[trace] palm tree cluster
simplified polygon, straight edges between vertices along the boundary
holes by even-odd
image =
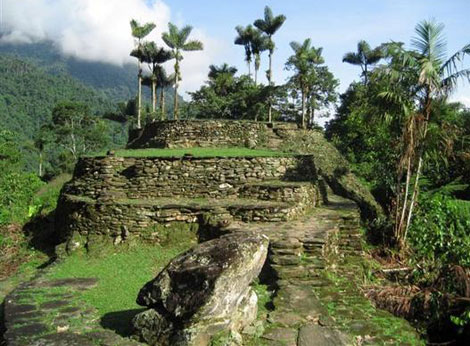
[[[303,43],[292,41],[290,45],[294,53],[287,61],[286,66],[287,70],[294,70],[295,74],[289,80],[292,85],[300,90],[301,96],[301,120],[302,128],[306,129],[306,125],[307,102],[310,115],[309,124],[313,125],[315,107],[317,108],[317,103],[322,103],[327,106],[330,102],[337,100],[335,90],[338,84],[337,80],[333,76],[328,70],[326,66],[322,66],[324,59],[322,56],[322,47],[316,48],[311,45],[311,39],[305,39]]]
[[[379,94],[383,98],[402,107],[402,115],[404,119],[402,142],[403,147],[398,166],[397,183],[397,194],[395,212],[395,236],[400,246],[404,247],[419,193],[419,183],[422,173],[427,146],[429,128],[435,109],[435,105],[445,100],[455,89],[459,80],[463,79],[470,82],[470,69],[460,69],[459,67],[465,56],[470,54],[470,44],[466,45],[448,58],[446,54],[446,41],[443,33],[444,25],[431,20],[421,22],[415,27],[416,35],[412,40],[412,50],[405,50],[402,44],[390,44],[386,46],[386,54],[392,58],[391,67],[380,70],[381,75],[387,82],[388,87]],[[404,90],[396,86],[410,85]]]
[[[238,26],[235,28],[238,35],[235,39],[235,44],[244,46],[245,50],[245,59],[248,65],[248,73],[251,77],[251,64],[254,58],[255,76],[254,74],[255,85],[257,82],[257,77],[261,62],[261,54],[264,50],[269,52],[269,67],[266,74],[269,86],[273,86],[272,59],[275,48],[275,44],[272,38],[274,34],[278,31],[287,18],[283,15],[274,16],[270,7],[266,6],[264,12],[264,18],[255,20],[253,24],[247,25],[246,27]],[[272,106],[271,99],[268,112],[268,121],[272,123]]]
[[[157,110],[157,87],[160,86],[160,106],[161,120],[165,120],[165,106],[164,89],[170,86],[174,86],[174,111],[173,118],[177,121],[179,117],[178,100],[178,91],[179,83],[182,79],[180,63],[183,58],[182,51],[191,51],[202,50],[203,46],[202,42],[195,40],[189,40],[189,36],[192,30],[192,26],[186,26],[180,29],[172,23],[168,23],[169,31],[162,34],[162,39],[170,50],[158,46],[156,42],[142,40],[146,37],[155,29],[156,25],[152,23],[140,24],[135,20],[130,20],[131,32],[137,44],[130,54],[138,60],[138,84],[137,107],[137,128],[141,128],[142,96],[142,84],[149,86],[152,92],[152,111],[155,117]],[[174,74],[168,75],[162,65],[166,62],[175,58],[174,70]],[[150,76],[143,76],[142,69],[142,63],[146,63],[150,72]]]

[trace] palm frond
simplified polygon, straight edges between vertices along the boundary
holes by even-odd
[[[429,21],[423,21],[417,24],[415,28],[417,35],[411,41],[412,45],[421,55],[426,56],[431,60],[438,61],[440,66],[442,64],[445,58],[446,52],[446,42],[445,38],[443,34],[444,26],[442,23],[437,23],[433,20]]]
[[[341,61],[355,65],[360,65],[362,62],[360,56],[353,52],[348,52],[343,56],[343,60]]]
[[[184,27],[179,31],[178,35],[179,43],[181,46],[185,45],[186,42],[193,28],[189,25]]]
[[[470,69],[463,69],[465,70],[458,71],[451,75],[445,78],[441,81],[441,85],[443,90],[443,94],[450,94],[456,87],[459,80],[460,79],[467,80],[465,81],[470,82]]]
[[[459,50],[450,57],[442,66],[440,72],[442,74],[446,73],[449,76],[453,74],[454,72],[458,70],[457,62],[458,63],[462,63],[466,55],[470,55],[470,44],[466,44],[463,48]]]
[[[197,40],[194,40],[184,44],[185,45],[181,48],[185,51],[192,51],[203,50],[203,44],[202,42]]]

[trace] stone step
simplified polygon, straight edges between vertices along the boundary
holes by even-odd
[[[256,183],[250,183],[242,185],[238,190],[238,196],[241,198],[247,198],[263,200],[287,202],[300,203],[313,208],[318,204],[319,194],[318,190],[312,183],[306,182],[297,182],[274,180]]]
[[[301,262],[301,258],[300,256],[290,255],[279,256],[273,255],[269,255],[268,260],[269,258],[270,263],[277,264],[275,265],[290,266],[297,265]]]

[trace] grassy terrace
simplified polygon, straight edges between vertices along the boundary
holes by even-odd
[[[188,155],[200,158],[209,157],[288,157],[293,156],[293,154],[265,149],[232,148],[189,148],[167,149],[159,149],[152,148],[148,149],[121,149],[115,151],[115,155],[119,157],[175,157],[179,158]],[[94,157],[105,156],[107,152],[99,152],[88,156]]]
[[[129,248],[117,249],[111,248],[103,252],[102,257],[93,258],[80,253],[73,254],[51,268],[47,275],[49,279],[79,278],[86,277],[94,277],[99,279],[98,286],[82,293],[81,298],[88,304],[96,308],[101,318],[101,324],[106,328],[114,330],[123,335],[129,335],[131,331],[130,321],[136,313],[142,311],[142,307],[138,306],[135,301],[140,288],[148,281],[154,278],[159,271],[174,257],[188,249],[193,244],[181,242],[182,243],[164,247],[141,244]]]

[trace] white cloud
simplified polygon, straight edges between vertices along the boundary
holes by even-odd
[[[163,1],[131,0],[120,1],[98,0],[4,0],[3,7],[3,34],[0,38],[0,42],[21,43],[28,43],[51,39],[64,54],[91,61],[102,61],[120,65],[134,60],[128,55],[134,44],[130,31],[129,21],[134,18],[140,22],[153,22],[157,24],[157,28],[148,37],[162,45],[160,37],[162,32],[167,31],[167,24],[171,19],[171,10]],[[217,41],[211,38],[199,29],[195,28],[193,37],[202,40],[205,45],[205,51],[187,53],[182,64],[183,74],[182,91],[193,90],[199,86],[206,78],[208,65],[213,62],[219,50]]]

